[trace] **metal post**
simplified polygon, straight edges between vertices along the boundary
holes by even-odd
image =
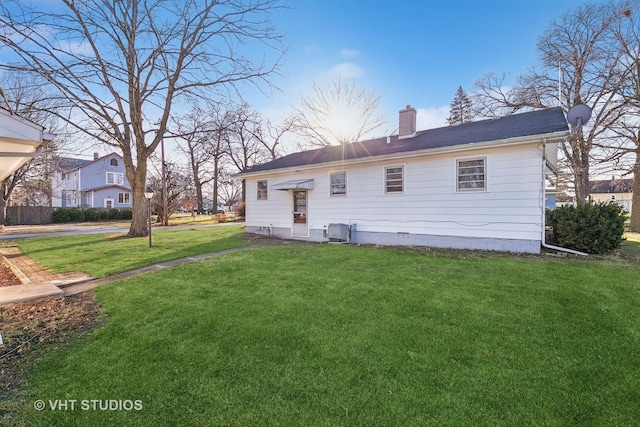
[[[161,141],[161,150],[162,172],[162,203],[163,209],[162,226],[168,226],[168,211],[167,213],[168,205],[168,201],[166,175],[165,151],[164,149],[164,137]]]
[[[149,248],[153,247],[152,246],[152,241],[151,214],[151,198],[148,199],[148,218],[149,238]]]

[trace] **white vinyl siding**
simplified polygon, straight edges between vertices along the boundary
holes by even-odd
[[[267,200],[268,198],[268,181],[266,180],[261,180],[257,182],[257,200]]]
[[[348,177],[348,197],[331,197],[330,168],[309,168],[303,171],[273,173],[268,175],[271,182],[305,179],[314,179],[314,188],[308,192],[309,202],[309,229],[321,230],[330,223],[357,224],[358,231],[388,233],[416,233],[429,235],[539,240],[541,235],[542,171],[541,155],[536,142],[529,145],[478,150],[465,157],[463,152],[455,156],[444,154],[407,158],[402,161],[403,180],[402,197],[380,197],[386,185],[386,168],[399,166],[382,161],[349,165],[346,170]],[[267,202],[247,201],[247,226],[291,227],[292,196],[290,191],[272,191]],[[457,191],[457,160],[471,160],[485,158],[485,189],[478,191]],[[255,194],[257,184],[264,176],[247,178],[247,194]]]
[[[330,196],[346,196],[346,178],[347,174],[344,170],[340,172],[334,172],[330,173]]]
[[[392,167],[385,167],[385,194],[402,194],[404,190],[404,166],[394,166]]]

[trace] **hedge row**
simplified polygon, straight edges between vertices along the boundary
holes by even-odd
[[[594,203],[590,202],[574,206],[563,206],[547,212],[547,225],[553,229],[553,242],[559,246],[591,254],[603,255],[620,247],[623,241],[624,225],[627,215],[621,206],[613,202],[607,203]]]
[[[128,220],[132,219],[132,213],[131,209],[124,209],[114,208],[107,210],[100,210],[96,208],[88,208],[84,210],[81,208],[76,207],[74,208],[59,208],[54,211],[52,217],[52,222],[55,223],[82,222],[88,222],[106,220]]]

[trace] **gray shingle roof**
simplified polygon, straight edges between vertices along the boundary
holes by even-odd
[[[353,143],[345,146],[333,146],[295,153],[277,159],[263,164],[254,166],[242,173],[249,173],[332,162],[336,161],[361,159],[398,153],[437,148],[447,147],[553,133],[567,131],[568,127],[565,117],[560,107],[553,108],[512,115],[496,119],[485,120],[421,131],[417,132],[414,138],[398,139],[397,135],[389,136],[389,144],[386,137]]]
[[[632,193],[633,187],[633,179],[611,179],[613,180],[608,180],[590,181],[590,192],[595,194],[610,193]]]
[[[55,166],[57,169],[65,171],[73,170],[90,162],[90,160],[79,159],[75,158],[59,157],[54,160]]]

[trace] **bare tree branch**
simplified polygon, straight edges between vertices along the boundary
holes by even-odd
[[[326,88],[314,83],[311,95],[301,97],[300,106],[295,109],[295,131],[311,146],[343,145],[361,140],[366,135],[378,129],[387,123],[386,117],[378,111],[380,97],[375,92],[357,88],[355,81],[350,84],[344,84],[340,79],[332,81]]]
[[[244,83],[270,87],[269,79],[277,70],[282,58],[281,39],[269,21],[270,13],[281,7],[277,0],[110,0],[63,0],[54,4],[40,4],[38,9],[31,8],[19,0],[4,0],[0,5],[0,44],[9,48],[14,55],[11,61],[0,64],[0,69],[38,75],[56,90],[64,105],[49,112],[91,138],[119,149],[123,155],[127,176],[133,190],[133,217],[129,236],[147,235],[144,193],[147,173],[147,161],[165,135],[175,105],[189,97],[211,98],[229,91],[239,91]],[[254,48],[262,49],[264,57],[258,60],[248,59]]]

